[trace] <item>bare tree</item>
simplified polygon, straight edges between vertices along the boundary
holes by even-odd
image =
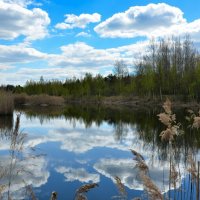
[[[122,78],[128,76],[129,72],[128,73],[128,68],[125,62],[123,61],[125,60],[116,60],[114,64],[114,73],[117,77],[121,79]]]

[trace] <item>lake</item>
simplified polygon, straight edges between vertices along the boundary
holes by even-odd
[[[155,185],[161,192],[166,199],[169,195],[172,199],[196,199],[196,181],[193,177],[193,171],[188,170],[194,159],[195,165],[200,158],[199,150],[200,146],[200,135],[198,131],[187,127],[190,124],[185,120],[186,110],[176,110],[177,120],[181,122],[181,129],[185,131],[177,137],[175,142],[170,145],[164,141],[162,142],[159,134],[165,128],[158,119],[157,114],[161,112],[161,109],[137,109],[126,107],[114,108],[98,106],[80,106],[70,105],[65,107],[25,107],[17,108],[13,116],[0,117],[0,164],[1,168],[0,177],[0,193],[2,199],[8,199],[8,195],[13,199],[33,199],[36,197],[41,200],[50,199],[51,191],[56,191],[60,200],[66,199],[71,200],[75,199],[77,189],[86,184],[96,183],[99,185],[89,190],[85,195],[88,199],[99,200],[122,199],[132,199],[139,197],[142,199],[150,199],[150,195],[147,193],[148,187],[144,192],[144,180],[142,180],[136,157],[132,153],[130,149],[136,150],[143,158],[148,168],[148,175]],[[13,142],[11,134],[13,127],[15,127],[16,117],[20,112],[20,126],[18,134]],[[176,175],[176,179],[173,183],[172,172]],[[194,173],[197,175],[197,169]]]

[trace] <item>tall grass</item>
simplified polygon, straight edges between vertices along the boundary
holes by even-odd
[[[59,106],[64,105],[65,101],[63,97],[55,96],[50,96],[45,94],[39,95],[33,95],[29,96],[25,94],[17,94],[19,95],[15,95],[14,99],[15,103],[15,105],[25,105],[48,106],[48,105],[53,106]]]
[[[82,186],[78,189],[77,190],[75,196],[75,198],[73,199],[78,200],[87,200],[87,198],[86,193],[92,189],[99,186],[98,185],[97,183],[89,183],[91,184],[86,184]]]
[[[13,114],[14,106],[14,102],[13,95],[10,93],[2,91],[0,91],[0,115],[11,115]]]
[[[28,160],[37,158],[39,156],[44,156],[42,155],[36,155],[32,153],[31,154],[31,150],[35,151],[36,150],[28,146],[27,148],[24,144],[27,135],[21,132],[20,129],[20,114],[18,114],[16,118],[15,123],[10,131],[8,139],[9,139],[9,153],[7,157],[6,158],[7,161],[4,163],[0,162],[0,199],[10,200],[15,199],[17,199],[15,195],[15,190],[16,178],[18,184],[24,184],[24,188],[26,191],[25,195],[29,195],[32,200],[36,200],[37,199],[31,185],[27,183],[29,181],[23,178],[19,178],[20,176],[33,173],[28,169],[28,167],[21,165],[25,160],[29,164]],[[38,163],[34,163],[35,166]]]

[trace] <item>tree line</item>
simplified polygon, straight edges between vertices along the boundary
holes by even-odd
[[[200,55],[189,36],[185,36],[184,40],[175,37],[164,39],[160,39],[159,41],[151,40],[146,54],[141,58],[139,62],[133,64],[135,69],[134,73],[129,73],[127,65],[124,60],[117,60],[114,64],[113,73],[104,77],[100,74],[93,76],[89,73],[85,74],[84,78],[80,79],[80,78],[67,79],[63,82],[58,80],[45,81],[42,76],[39,81],[27,81],[25,86],[11,86],[13,85],[1,86],[6,90],[10,90],[16,93],[26,93],[30,95],[44,94],[69,97],[86,97],[95,96],[99,97],[106,96],[135,96],[133,95],[149,97],[158,97],[162,98],[163,95],[181,95],[185,97],[188,97],[199,100],[200,98]]]

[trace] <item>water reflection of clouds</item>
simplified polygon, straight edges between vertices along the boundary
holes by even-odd
[[[44,157],[40,156],[36,156],[38,157],[28,158],[27,159],[20,161],[16,161],[16,164],[12,171],[11,183],[10,192],[14,192],[22,195],[25,185],[31,185],[34,187],[39,187],[47,183],[48,177],[49,179],[50,174],[47,170],[47,163]],[[9,172],[9,168],[11,161],[9,156],[1,156],[2,161],[0,162],[1,168],[2,169],[6,169],[7,173],[4,174],[0,181],[1,184],[8,184],[9,176],[10,178]],[[5,189],[8,190],[8,188]]]
[[[142,181],[140,180],[138,168],[135,166],[136,162],[130,159],[101,159],[94,165],[94,169],[95,169],[101,174],[109,178],[115,183],[115,177],[117,176],[121,179],[122,183],[130,189],[140,190],[144,190],[143,189]],[[160,190],[164,192],[168,190],[169,182],[168,183],[169,177],[169,166],[165,165],[167,166],[159,167],[149,167],[149,173],[151,178],[154,182],[160,189]]]
[[[98,174],[93,173],[89,173],[83,168],[76,168],[66,167],[60,166],[62,167],[58,167],[57,166],[56,171],[59,173],[63,174],[65,178],[65,180],[71,182],[77,180],[84,183],[90,183],[88,182],[97,183],[100,181],[100,175]]]
[[[130,128],[128,131],[126,137],[123,141],[116,141],[116,140],[113,134],[113,127],[108,125],[104,123],[99,127],[94,124],[92,124],[90,128],[85,129],[84,125],[77,120],[76,127],[72,124],[71,124],[70,120],[57,119],[50,123],[44,124],[46,130],[46,134],[29,135],[29,139],[26,143],[27,146],[35,146],[43,143],[52,142],[60,142],[61,144],[60,148],[67,151],[77,153],[84,153],[96,147],[105,147],[116,148],[122,150],[127,150],[130,145],[130,141],[134,141],[135,137]],[[29,129],[32,125],[30,123]]]
[[[124,142],[117,142],[114,137],[112,133],[112,130],[111,132],[107,130],[106,131],[102,131],[97,129],[91,129],[87,130],[87,132],[81,130],[78,132],[75,130],[66,129],[64,135],[63,133],[63,129],[61,133],[58,128],[58,130],[57,130],[49,130],[48,134],[46,136],[29,138],[31,139],[25,144],[31,146],[31,145],[35,146],[43,143],[50,142],[60,142],[61,144],[60,148],[63,150],[66,150],[70,152],[77,153],[84,153],[97,147],[105,147],[114,148],[127,151],[130,146],[125,145],[126,140],[133,140],[134,138],[132,133],[130,131],[125,140]]]
[[[167,180],[169,176],[169,163],[159,160],[159,155],[158,147],[154,147],[154,153],[152,153],[152,145],[145,146],[145,142],[140,137],[130,126],[122,127],[114,127],[105,123],[100,126],[96,126],[93,122],[90,128],[85,128],[84,123],[80,120],[76,121],[76,126],[72,121],[59,118],[45,122],[41,126],[38,120],[30,121],[26,119],[21,125],[27,133],[31,127],[32,131],[24,145],[27,146],[35,146],[50,142],[60,142],[60,149],[79,154],[84,154],[97,147],[102,148],[111,148],[125,151],[129,151],[129,148],[135,149],[143,155],[150,169],[151,177],[156,184],[163,191],[168,188],[168,184]],[[124,185],[131,189],[142,189],[143,187],[138,175],[138,171],[135,167],[135,161],[131,160],[132,157],[130,153],[130,159],[105,159],[97,156],[99,160],[95,160],[94,169],[99,173],[109,178],[114,182],[114,177],[117,176],[121,179]],[[56,167],[56,171],[64,175],[66,181],[73,181],[77,180],[81,182],[99,182],[100,178],[99,174],[88,173],[84,168]],[[126,134],[121,139],[121,133],[125,130]],[[85,164],[87,162],[82,161],[78,163]],[[41,129],[43,129],[41,135],[40,133]],[[1,150],[4,147],[0,146]],[[164,174],[164,180],[162,179]]]

